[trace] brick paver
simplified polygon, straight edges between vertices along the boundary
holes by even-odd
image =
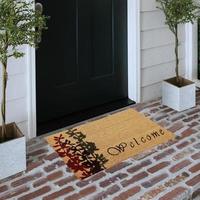
[[[101,172],[83,181],[77,180],[64,163],[53,150],[44,140],[43,136],[35,138],[27,142],[27,156],[28,166],[26,172],[18,174],[12,177],[0,181],[0,200],[7,199],[16,199],[27,200],[32,199],[45,200],[54,199],[77,200],[81,199],[86,200],[96,200],[107,199],[122,200],[126,199],[137,200],[190,200],[188,199],[200,200],[200,91],[197,91],[197,105],[196,107],[180,113],[162,105],[159,99],[151,102],[135,105],[131,107],[135,109],[159,124],[163,126],[176,134],[176,139],[175,141],[160,145],[153,149],[131,158],[110,169]]]

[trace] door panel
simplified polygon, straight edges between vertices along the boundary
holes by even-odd
[[[198,20],[198,78],[200,81],[200,20]]]
[[[126,0],[60,0],[58,4],[50,0],[37,0],[44,5],[44,12],[51,17],[48,23],[49,30],[44,33],[42,42],[37,52],[37,115],[38,123],[60,118],[69,114],[94,107],[106,103],[128,97],[127,58],[127,5]]]
[[[113,38],[114,38],[114,24],[113,6],[112,1],[102,0],[95,0],[93,1],[91,0],[91,11],[93,18],[92,16],[91,33],[91,43],[92,47],[91,56],[91,78],[102,78],[100,77],[105,76],[111,75],[113,74],[114,66],[114,48],[112,48],[114,44]],[[102,10],[104,13],[103,17],[102,15]],[[101,37],[98,37],[100,33]]]

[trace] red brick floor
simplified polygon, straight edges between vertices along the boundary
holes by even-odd
[[[139,104],[132,107],[176,134],[176,141],[161,145],[149,151],[129,159],[108,170],[99,173],[83,181],[77,180],[58,156],[47,144],[42,137],[32,139],[27,144],[28,156],[27,154],[28,166],[27,171],[10,178],[0,181],[0,199],[17,199],[21,200],[38,199],[43,199],[45,200],[54,199],[77,200],[75,199],[94,200],[107,199],[122,200],[126,199],[137,200],[190,200],[188,199],[200,200],[200,91],[197,92],[197,107],[180,113],[161,105],[160,100],[153,101],[145,104]]]

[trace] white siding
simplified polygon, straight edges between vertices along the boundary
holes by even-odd
[[[22,58],[18,59],[11,58],[8,62],[8,75],[7,96],[7,123],[12,122],[16,122],[25,135],[27,135],[28,131],[28,111],[27,84],[28,86],[27,79],[27,69],[28,63],[27,65],[28,58],[27,60],[27,55]],[[0,97],[2,97],[2,67],[0,64]],[[27,48],[28,47],[24,46],[20,48],[22,49],[21,50],[26,53],[27,52]],[[0,125],[1,123],[1,116],[0,118]]]
[[[161,96],[161,84],[162,80],[169,78],[175,75],[174,69],[175,67],[174,42],[174,36],[169,30],[165,23],[165,18],[163,13],[157,7],[156,0],[141,0],[141,72],[142,88],[141,95],[142,101],[146,101],[154,99]],[[181,26],[179,30],[180,42],[180,48],[179,46],[180,53],[180,57],[181,75],[185,74],[185,43],[184,45],[185,37],[185,31],[184,26]]]

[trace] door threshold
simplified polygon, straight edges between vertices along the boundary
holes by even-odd
[[[43,134],[69,126],[73,124],[78,123],[82,121],[87,120],[91,118],[96,117],[100,115],[105,114],[109,112],[135,104],[135,102],[127,98],[125,98],[116,101],[104,104],[103,105],[92,108],[82,111],[74,113],[71,114],[58,119],[57,119],[43,123],[38,123],[37,126],[37,136],[39,136]]]

